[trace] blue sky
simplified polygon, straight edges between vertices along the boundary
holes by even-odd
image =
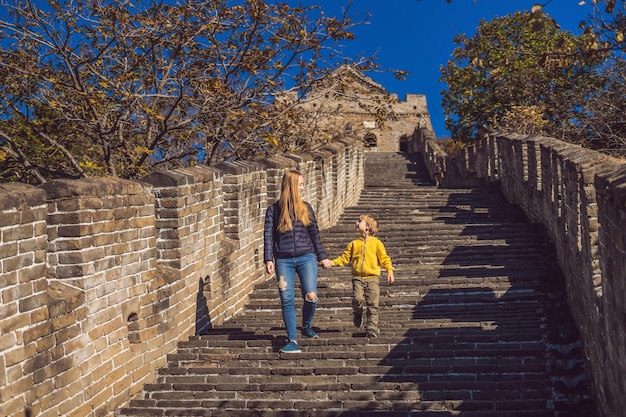
[[[343,53],[348,57],[375,55],[377,62],[387,69],[400,69],[410,72],[405,81],[396,80],[392,74],[387,72],[374,72],[366,74],[403,101],[407,93],[425,94],[435,133],[439,137],[449,136],[449,132],[445,131],[441,104],[441,92],[446,86],[439,81],[439,68],[447,62],[454,47],[452,40],[458,33],[473,34],[481,19],[488,20],[520,10],[528,10],[537,2],[546,5],[544,9],[564,29],[579,35],[578,25],[592,10],[591,5],[579,5],[580,0],[452,0],[451,4],[443,0],[353,0],[351,14],[356,20],[370,14],[369,23],[355,28],[356,40],[345,42]],[[275,0],[292,5],[320,5],[327,15],[337,15],[349,0]],[[6,18],[5,6],[0,6],[0,18]]]
[[[435,133],[439,137],[449,136],[449,132],[444,129],[444,119],[441,107],[441,90],[445,89],[445,84],[439,81],[439,68],[447,62],[454,47],[452,40],[459,32],[472,36],[481,19],[489,20],[520,10],[530,10],[535,3],[545,4],[544,10],[565,30],[579,35],[578,25],[592,10],[590,5],[579,5],[579,0],[455,0],[449,3],[444,0],[353,0],[352,13],[355,17],[371,14],[370,23],[355,29],[356,40],[345,42],[344,51],[346,56],[365,55],[376,55],[378,63],[386,68],[401,69],[410,73],[405,81],[397,81],[391,74],[378,72],[368,73],[370,77],[403,100],[407,93],[425,94]],[[346,0],[287,0],[291,6],[316,4],[320,5],[328,15],[337,15],[341,6],[346,4]]]

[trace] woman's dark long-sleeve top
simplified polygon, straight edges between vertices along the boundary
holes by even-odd
[[[299,220],[294,223],[292,230],[281,234],[276,228],[278,221],[280,208],[278,201],[267,208],[264,227],[264,262],[272,261],[276,258],[284,258],[295,257],[311,253],[315,253],[319,262],[327,258],[321,243],[318,227],[314,212],[309,203],[305,203],[309,212],[309,217],[311,221],[310,225],[306,226]]]

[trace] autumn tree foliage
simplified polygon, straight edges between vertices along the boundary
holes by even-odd
[[[580,106],[588,95],[599,83],[595,72],[598,65],[605,61],[605,56],[594,48],[594,34],[586,33],[578,36],[560,29],[554,20],[539,9],[532,12],[519,12],[489,21],[481,21],[474,36],[458,35],[454,41],[457,46],[452,53],[452,58],[441,69],[441,80],[447,84],[447,90],[443,91],[442,107],[446,117],[445,124],[454,139],[471,142],[495,131],[518,131],[522,128],[528,132],[539,132],[563,139],[580,113]]]
[[[594,48],[604,52],[609,51],[615,52],[619,54],[626,52],[626,0],[580,0],[577,5],[574,2],[570,7],[579,7],[582,11],[586,12],[586,17],[580,21],[579,28],[587,34],[592,36],[587,38]],[[550,7],[557,7],[551,2],[554,0],[545,0],[541,3],[528,1],[528,6],[531,11],[532,23],[535,30],[541,30],[546,21],[552,20],[544,11],[549,12]],[[452,3],[452,0],[446,0],[447,3]],[[475,3],[481,0],[473,0]]]
[[[343,59],[334,48],[339,42],[352,39],[351,28],[358,24],[348,16],[350,1],[340,17],[327,16],[319,7],[294,7],[262,0],[211,0],[147,1],[105,0],[97,1],[7,0],[7,19],[0,21],[0,179],[38,184],[53,178],[77,178],[96,175],[111,175],[133,179],[158,169],[266,155],[286,147],[294,134],[303,137],[298,146],[311,146],[315,139],[299,122],[304,117],[297,109],[298,99],[306,95],[311,85],[328,75],[333,69],[329,58]],[[294,92],[292,100],[276,100],[276,93]]]
[[[592,0],[586,1],[584,0],[579,3],[583,6],[591,6],[592,10],[588,15],[587,19],[580,23],[579,28],[587,33],[594,33],[594,44],[600,51],[610,51],[618,55],[621,55],[626,52],[626,0]]]
[[[594,90],[583,104],[581,114],[575,125],[577,131],[575,135],[583,146],[601,151],[620,158],[626,158],[626,62],[624,58],[618,57],[600,68],[599,72],[600,82],[599,87]]]

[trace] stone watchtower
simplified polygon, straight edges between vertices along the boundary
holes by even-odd
[[[424,94],[406,94],[406,101],[400,101],[396,95],[388,93],[382,86],[349,65],[344,65],[339,68],[327,79],[317,85],[305,98],[300,105],[302,109],[318,118],[321,130],[328,132],[340,132],[358,137],[363,140],[366,150],[370,151],[391,152],[405,151],[407,141],[417,127],[432,132],[432,126]]]

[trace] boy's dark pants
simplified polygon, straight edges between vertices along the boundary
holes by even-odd
[[[366,329],[370,329],[378,331],[380,290],[379,277],[369,277],[365,278],[361,277],[353,277],[352,281],[353,287],[352,305],[354,313],[363,312],[364,306],[366,309],[366,314],[364,322],[366,325]]]

